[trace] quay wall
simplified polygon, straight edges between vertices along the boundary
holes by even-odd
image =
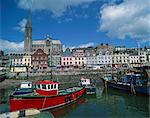
[[[0,89],[6,88],[15,87],[19,86],[20,82],[27,81],[32,81],[32,82],[40,80],[47,79],[54,81],[56,81],[60,83],[60,87],[61,89],[64,88],[62,89],[69,87],[77,86],[79,83],[81,77],[92,79],[90,80],[94,83],[103,84],[102,79],[101,79],[103,76],[101,72],[97,71],[72,71],[62,72],[54,71],[52,75],[52,79],[51,77],[51,73],[28,73],[28,79],[27,77],[27,73],[18,73],[20,74],[14,73],[8,73],[7,77],[9,77],[6,80],[0,83]]]

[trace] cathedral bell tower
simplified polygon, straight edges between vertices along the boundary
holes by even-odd
[[[31,52],[32,50],[32,20],[31,15],[31,11],[30,9],[29,14],[26,25],[25,26],[25,32],[24,45],[24,51],[27,52]]]

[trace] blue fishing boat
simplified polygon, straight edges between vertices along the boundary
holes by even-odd
[[[34,92],[34,88],[32,82],[21,82],[20,87],[21,88],[17,88],[14,92],[13,95],[23,95],[30,94]]]
[[[85,78],[81,78],[80,81],[80,86],[83,86],[86,90],[86,94],[96,94],[96,86],[95,86],[92,84],[91,83],[90,79]]]
[[[107,82],[107,87],[121,90],[130,92],[134,94],[137,94],[150,95],[150,85],[147,80],[148,79],[145,79],[143,74],[135,74],[131,75],[127,75],[122,78],[118,80],[114,80],[114,79],[113,75],[110,80],[110,76],[108,82],[105,78],[104,82],[105,81],[106,84]]]

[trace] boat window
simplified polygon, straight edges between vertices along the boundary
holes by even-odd
[[[39,87],[36,87],[40,89],[40,84],[36,85]]]
[[[54,84],[54,88],[56,89],[56,84]]]
[[[50,89],[50,85],[48,85],[48,89]]]
[[[42,89],[46,89],[46,85],[42,84]]]
[[[53,89],[53,83],[51,86],[51,89]]]

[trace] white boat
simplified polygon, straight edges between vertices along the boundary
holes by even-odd
[[[31,94],[33,92],[34,88],[32,82],[21,82],[20,86],[21,87],[16,90],[16,92],[15,90],[13,94],[16,95],[22,95],[25,94],[23,95],[27,94]]]
[[[35,109],[26,109],[24,110],[16,111],[12,112],[8,112],[1,114],[0,113],[0,118],[14,118],[25,117],[39,114],[41,112],[39,110]]]
[[[85,87],[86,91],[86,94],[96,94],[96,87],[92,84],[91,83],[90,79],[86,78],[81,78],[80,81],[80,86],[81,86]]]

